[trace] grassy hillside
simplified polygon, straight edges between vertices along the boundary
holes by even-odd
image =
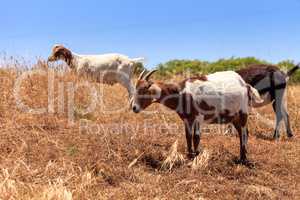
[[[260,115],[252,114],[249,121],[250,135],[248,150],[248,157],[255,165],[251,168],[235,164],[236,158],[239,154],[239,141],[235,132],[225,134],[218,125],[204,126],[201,143],[204,151],[196,161],[191,161],[186,158],[186,146],[182,122],[174,113],[157,105],[153,105],[146,111],[159,111],[155,113],[145,113],[135,114],[129,111],[126,90],[118,85],[111,86],[93,83],[89,86],[96,88],[98,99],[95,109],[88,113],[80,112],[90,104],[93,95],[89,91],[90,87],[83,86],[87,79],[79,78],[74,73],[48,69],[40,63],[36,67],[40,73],[24,76],[19,88],[19,99],[31,109],[45,108],[43,113],[38,114],[17,105],[16,98],[16,85],[22,74],[18,68],[0,69],[0,199],[44,200],[99,199],[300,199],[300,131],[299,118],[300,86],[290,86],[287,95],[292,128],[296,137],[288,140],[283,132],[279,142],[272,141],[273,125],[269,125],[265,119],[274,120],[271,105],[257,110]],[[69,88],[73,85],[78,86],[74,93]],[[73,101],[75,107],[71,106]]]

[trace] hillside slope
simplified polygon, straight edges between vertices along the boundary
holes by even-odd
[[[38,73],[27,75],[20,81],[20,73],[13,69],[0,70],[0,199],[156,199],[299,199],[300,195],[300,104],[300,86],[290,86],[288,92],[288,104],[292,128],[295,134],[295,138],[287,140],[284,131],[279,142],[272,141],[273,129],[255,115],[251,115],[249,122],[250,134],[248,149],[249,158],[254,164],[254,169],[238,165],[234,162],[239,153],[239,142],[235,132],[225,134],[216,126],[203,127],[203,136],[201,142],[204,152],[196,164],[186,159],[185,138],[181,121],[174,113],[157,105],[151,106],[148,110],[159,112],[135,114],[130,112],[125,89],[118,85],[110,86],[94,83],[92,85],[98,93],[97,107],[90,113],[81,113],[91,103],[92,97],[89,93],[90,87],[85,87],[86,81],[69,72],[61,73],[56,71],[43,69]],[[270,105],[258,110],[264,118],[275,119]],[[175,165],[169,170],[161,165],[172,153],[185,160],[171,158],[171,163]],[[78,86],[74,94],[74,103],[78,110],[72,110],[72,85]],[[32,113],[38,108],[46,108],[46,112],[40,109],[41,114]],[[54,74],[53,82],[48,78]],[[16,83],[20,83],[20,88],[16,87]],[[17,107],[16,98],[20,100]]]

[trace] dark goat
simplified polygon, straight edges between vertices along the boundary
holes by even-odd
[[[237,71],[236,71],[245,81],[245,82],[249,84],[253,87],[258,90],[259,94],[264,98],[264,103],[260,104],[253,105],[253,107],[259,107],[267,104],[272,103],[273,109],[276,114],[276,122],[274,134],[274,139],[278,139],[280,137],[279,130],[279,126],[283,118],[286,128],[286,132],[288,137],[294,137],[290,125],[289,116],[285,107],[283,104],[283,100],[284,94],[287,84],[288,78],[293,74],[300,68],[300,64],[297,65],[290,70],[286,73],[282,72],[278,67],[272,65],[260,64],[255,64]]]

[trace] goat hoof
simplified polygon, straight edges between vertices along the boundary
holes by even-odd
[[[195,154],[195,158],[196,157],[200,154],[202,154],[203,151],[201,150],[196,150],[194,154]]]
[[[279,140],[280,136],[278,134],[274,134],[273,137],[274,140]]]
[[[291,133],[288,133],[287,136],[289,138],[293,138],[295,136]]]
[[[236,164],[245,166],[249,168],[253,168],[254,166],[254,164],[247,159],[243,159],[235,158],[234,161],[235,165]]]
[[[188,153],[187,155],[188,159],[192,160],[193,159],[195,158],[195,154],[193,153]]]
[[[242,161],[241,159],[239,164],[243,165],[247,167],[252,168],[254,167],[254,164],[248,160],[247,159],[243,159]]]

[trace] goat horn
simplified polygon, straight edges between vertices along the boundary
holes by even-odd
[[[138,80],[141,80],[143,77],[146,71],[146,69],[144,69],[139,76]]]
[[[148,80],[153,73],[159,70],[156,69],[151,71],[146,75],[144,76],[144,80],[148,81]]]

